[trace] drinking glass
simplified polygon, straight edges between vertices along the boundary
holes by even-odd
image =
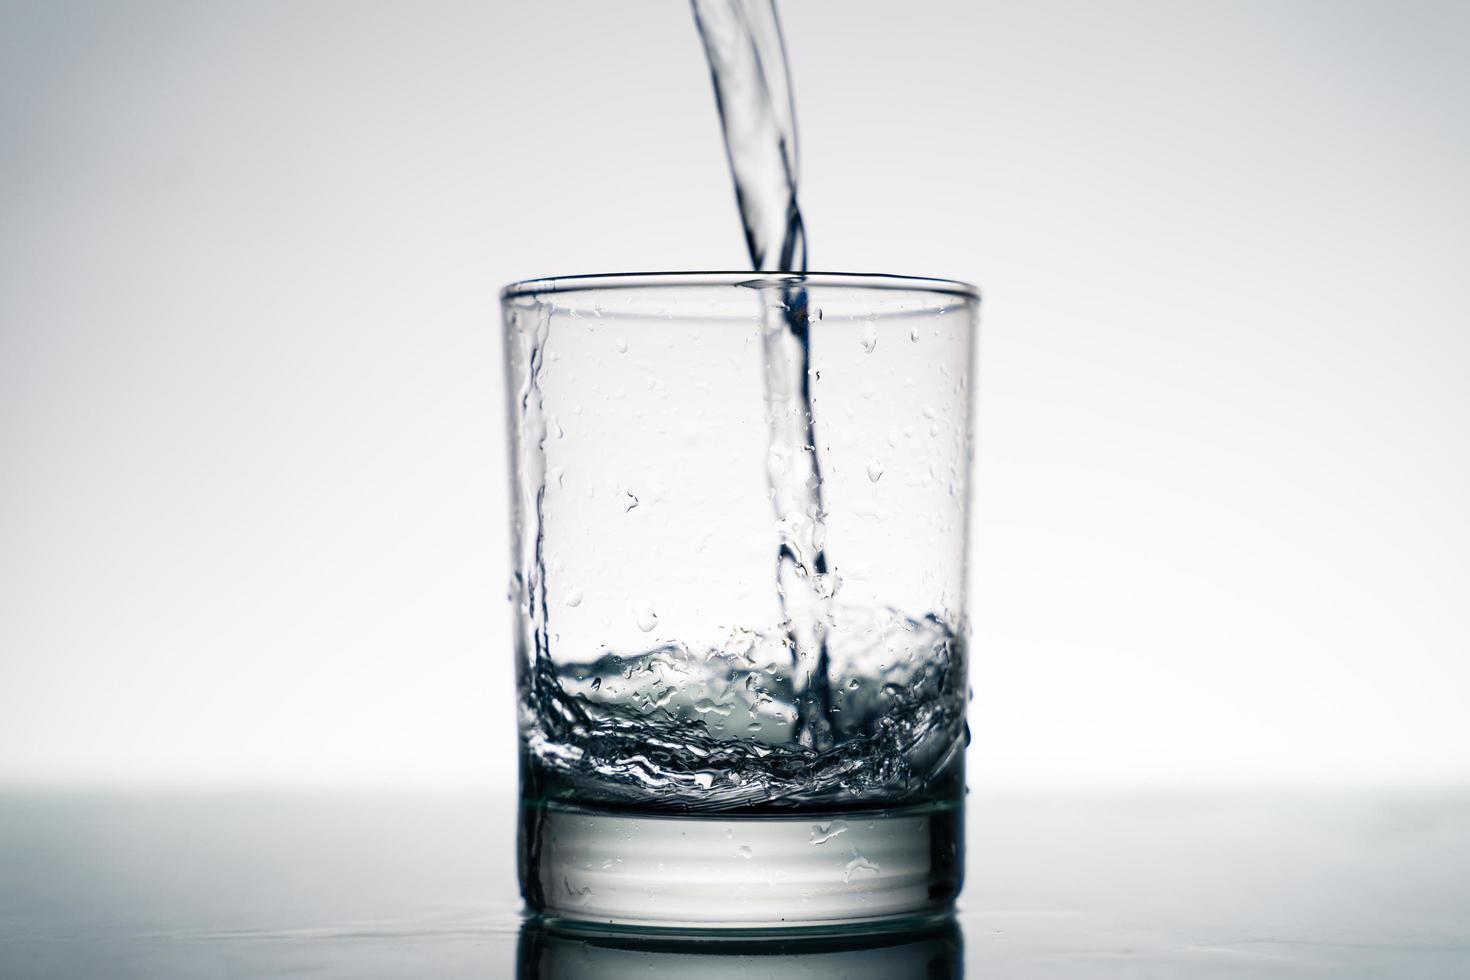
[[[772,275],[746,272],[591,276],[526,281],[503,290],[513,503],[513,589],[520,746],[519,875],[528,907],[550,921],[684,929],[769,929],[912,921],[946,913],[962,883],[966,664],[966,567],[977,292],[966,284],[942,280],[841,274]]]

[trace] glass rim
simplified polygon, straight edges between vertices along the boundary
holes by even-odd
[[[822,272],[794,273],[745,271],[698,271],[589,274],[526,279],[508,284],[500,292],[501,301],[544,294],[637,288],[724,286],[780,287],[796,285],[919,292],[956,297],[970,301],[980,301],[980,293],[977,287],[967,282],[942,278],[868,273]]]

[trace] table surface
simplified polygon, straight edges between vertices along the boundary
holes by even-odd
[[[968,881],[954,924],[936,936],[885,939],[886,946],[720,946],[548,939],[523,923],[514,884],[514,801],[494,792],[321,792],[247,791],[0,794],[0,975],[6,978],[291,976],[659,978],[964,976],[981,978],[1470,977],[1470,788],[1272,790],[1237,788],[1145,792],[977,790],[970,795]]]

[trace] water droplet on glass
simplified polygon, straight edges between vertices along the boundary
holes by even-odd
[[[574,588],[569,591],[565,599],[565,605],[569,607],[578,607],[582,602],[584,597],[582,589]]]
[[[847,822],[839,819],[827,824],[817,824],[813,826],[810,837],[810,844],[819,845],[827,842],[848,830]]]
[[[855,855],[844,867],[844,882],[850,882],[854,873],[863,872],[876,876],[881,873],[877,863],[871,861],[859,854]]]
[[[741,845],[737,851],[740,857],[748,860],[753,857],[753,851],[748,845]]]
[[[644,632],[650,632],[657,626],[658,618],[656,613],[651,604],[646,604],[639,607],[636,613],[636,623],[639,629]]]
[[[614,342],[619,353],[626,353],[628,350],[628,343],[626,339],[622,337],[618,337]]]
[[[910,335],[911,342],[917,343],[920,338],[920,334],[919,327],[916,325],[911,327]]]
[[[732,707],[722,701],[718,702],[708,698],[701,698],[695,701],[695,709],[702,714],[713,714],[719,717],[726,717],[732,713]]]
[[[878,341],[876,329],[876,325],[872,321],[868,321],[864,326],[861,337],[861,343],[865,352],[871,354],[875,349]]]
[[[867,464],[867,474],[871,482],[875,483],[879,481],[884,472],[883,464],[875,458],[870,460]]]
[[[601,678],[594,678],[591,684],[591,689],[594,691],[598,691],[601,686]]]
[[[819,573],[813,576],[813,589],[818,597],[824,599],[831,599],[841,587],[842,582],[840,577],[835,573]]]

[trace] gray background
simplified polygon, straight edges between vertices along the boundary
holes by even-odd
[[[688,10],[682,3],[0,3],[0,784],[506,782],[514,777],[498,287],[522,276],[743,264],[712,99]],[[972,611],[976,627],[971,782],[1429,781],[1470,777],[1467,645],[1470,297],[1470,8],[1463,4],[1295,2],[788,3],[783,12],[797,93],[813,267],[972,278],[985,292]]]

